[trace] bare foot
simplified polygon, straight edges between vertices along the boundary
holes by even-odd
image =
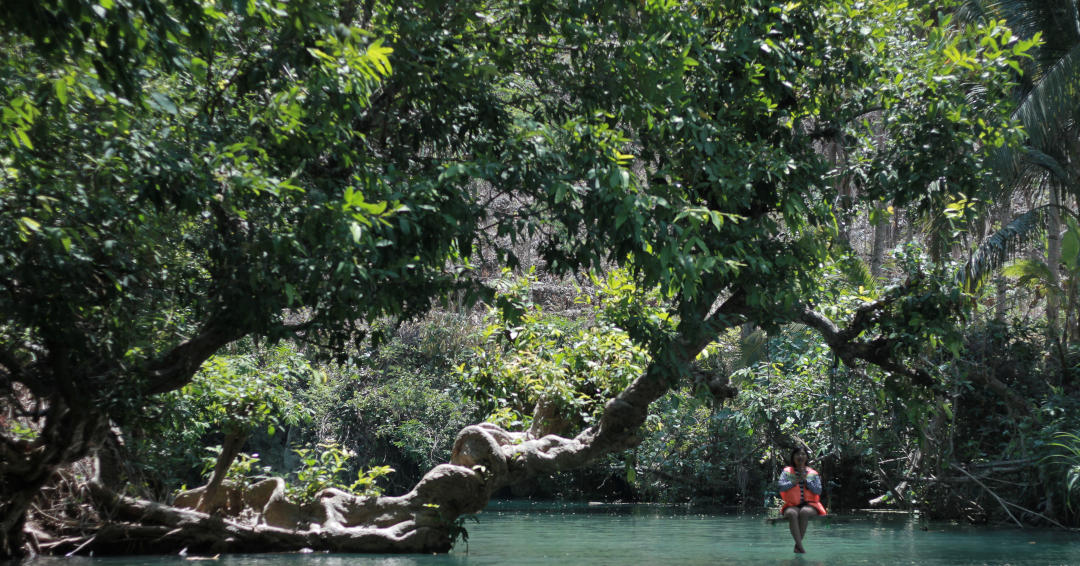
[[[804,549],[801,544],[796,544],[794,548],[794,552],[797,553],[807,553]]]

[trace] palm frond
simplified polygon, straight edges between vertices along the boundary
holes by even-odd
[[[870,290],[877,290],[877,280],[873,275],[869,264],[861,258],[854,255],[848,255],[838,260],[837,265],[838,269],[844,276],[847,282],[854,287],[860,287]]]
[[[1060,432],[1055,435],[1056,441],[1047,445],[1054,451],[1040,461],[1059,464],[1064,468],[1065,476],[1065,487],[1067,508],[1072,509],[1072,493],[1080,494],[1080,434],[1065,432]]]
[[[762,329],[758,328],[740,340],[740,352],[739,367],[749,367],[763,359],[767,349],[768,337]]]
[[[1074,184],[1065,168],[1058,159],[1040,150],[1030,146],[1019,147],[1008,145],[1004,145],[989,154],[986,165],[997,173],[1000,184],[997,191],[993,196],[996,200],[1005,200],[1019,187],[1035,185],[1038,178],[1048,174],[1064,186],[1070,187]]]
[[[1050,205],[1044,205],[1030,210],[1016,218],[988,238],[975,252],[958,274],[958,280],[967,292],[976,293],[982,286],[990,275],[1015,255],[1020,246],[1040,236],[1046,231]]]
[[[960,22],[979,24],[1002,18],[1018,37],[1031,38],[1040,32],[1043,40],[1033,54],[1034,59],[1025,64],[1025,77],[1030,88],[1023,91],[1015,114],[1029,131],[1035,146],[1044,150],[1052,147],[1046,144],[1055,138],[1066,123],[1066,118],[1075,118],[1080,105],[1080,93],[1076,88],[1080,82],[1080,16],[1074,0],[966,0],[956,9]]]
[[[780,334],[781,339],[788,342],[801,341],[805,342],[808,336],[812,336],[816,340],[818,335],[808,326],[801,323],[795,322],[784,325],[781,329]]]
[[[1035,148],[1029,147],[1024,150],[1022,155],[1023,159],[1026,163],[1043,169],[1058,180],[1061,183],[1067,185],[1072,183],[1072,179],[1061,163],[1053,157]]]
[[[1018,285],[1049,289],[1054,287],[1051,271],[1047,264],[1039,260],[1022,259],[1014,262],[1006,266],[1002,269],[1002,274],[1007,277],[1017,280]]]
[[[1062,56],[1040,76],[1032,89],[1022,99],[1015,113],[1027,132],[1033,146],[1042,151],[1051,151],[1068,125],[1076,121],[1080,112],[1080,42]]]
[[[988,19],[996,15],[987,1],[983,0],[965,0],[956,8],[957,21],[962,24],[979,24],[984,23]]]
[[[1028,133],[1029,143],[1024,147],[1004,146],[990,155],[988,165],[996,171],[1002,180],[1000,198],[1006,198],[1018,187],[1026,183],[1035,171],[1045,171],[1074,193],[1080,194],[1080,190],[1061,166],[1060,153],[1062,136],[1080,119],[1080,14],[1074,0],[965,0],[958,10],[959,18],[968,23],[981,23],[1003,18],[1018,37],[1029,38],[1040,32],[1044,41],[1033,51],[1034,59],[1023,62],[1025,87],[1018,90],[1019,97],[1014,115]]]
[[[1068,0],[973,0],[965,3],[978,5],[965,7],[971,14],[977,14],[983,18],[997,18],[1004,19],[1011,29],[1021,37],[1030,38],[1037,32],[1051,29],[1053,14],[1052,10],[1047,4],[1054,1],[1070,1]]]

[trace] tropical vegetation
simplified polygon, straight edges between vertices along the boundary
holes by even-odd
[[[826,505],[854,509],[880,505],[970,521],[1076,525],[1080,349],[1076,95],[1080,17],[1073,1],[646,1],[630,3],[543,1],[15,0],[0,6],[0,556],[0,560],[35,552],[174,552],[186,547],[225,550],[447,551],[462,531],[462,519],[498,496],[598,497],[772,508],[772,480],[790,446],[809,445],[828,481]]]

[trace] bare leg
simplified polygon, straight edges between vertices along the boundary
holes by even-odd
[[[809,520],[812,517],[816,517],[818,513],[814,508],[808,506],[799,508],[798,519],[800,535],[799,540],[801,544],[801,540],[805,537],[805,535]]]
[[[800,524],[800,509],[793,507],[785,510],[784,512],[784,516],[788,521],[790,531],[795,543],[794,552],[799,553],[804,553],[805,551],[802,546],[802,536],[803,530]]]

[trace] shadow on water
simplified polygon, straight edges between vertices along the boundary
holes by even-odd
[[[462,543],[449,555],[415,555],[393,556],[308,554],[224,556],[215,561],[185,561],[178,557],[132,557],[101,559],[44,559],[33,563],[37,566],[480,566],[666,565],[693,566],[715,565],[822,566],[876,565],[961,566],[990,565],[1029,566],[1080,564],[1080,534],[1038,529],[980,528],[944,524],[924,523],[906,516],[832,516],[814,521],[807,532],[807,555],[792,555],[792,542],[785,523],[770,523],[764,514],[730,514],[695,508],[648,505],[598,505],[538,504],[516,503],[494,503],[480,516],[480,523],[469,522],[469,553]]]

